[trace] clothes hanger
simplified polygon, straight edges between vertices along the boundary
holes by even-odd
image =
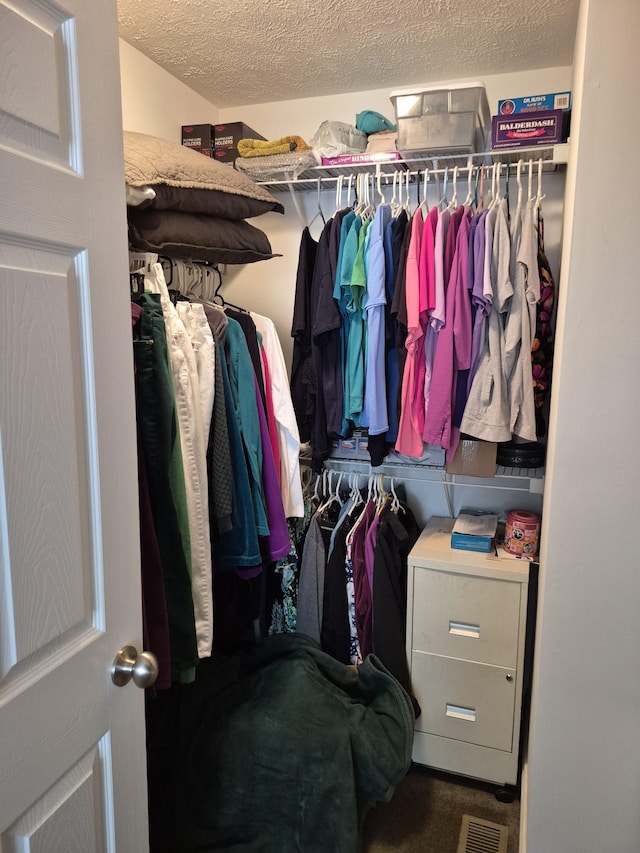
[[[522,205],[522,194],[523,190],[521,176],[522,167],[524,163],[523,159],[519,159],[517,164],[516,175],[516,179],[518,191],[517,200],[516,215],[519,215]]]
[[[533,197],[532,193],[533,189],[532,185],[533,183],[533,160],[530,158],[528,166],[528,192],[527,199],[528,203],[533,201]]]
[[[354,210],[356,216],[362,216],[364,209],[364,191],[362,185],[363,173],[359,173],[355,176],[356,180],[355,193],[356,196]]]
[[[213,265],[211,268],[218,275],[218,282],[211,301],[215,304],[217,304],[224,309],[229,308],[233,309],[239,312],[249,314],[250,312],[246,309],[233,303],[232,303],[225,299],[221,291],[223,283],[222,273],[220,271],[217,265]],[[215,301],[219,299],[219,303]]]
[[[468,190],[467,195],[462,205],[466,207],[471,207],[473,202],[472,181],[473,164],[471,158],[469,158],[467,163],[468,175]]]
[[[359,479],[360,475],[356,472],[353,472],[354,476],[353,500],[353,504],[348,511],[348,515],[352,516],[356,509],[362,504],[364,500],[361,493],[359,486]]]
[[[485,165],[483,164],[477,168],[474,189],[474,206],[476,210],[482,210],[484,206],[484,199],[483,197],[484,185]]]
[[[344,474],[341,470],[336,479],[336,484],[334,489],[333,482],[333,476],[335,472],[332,469],[329,473],[329,492],[328,499],[319,507],[318,512],[322,514],[334,503],[337,502],[342,506],[342,500],[340,494],[340,488]]]
[[[404,206],[406,211],[409,216],[411,215],[410,186],[411,174],[408,169],[404,176],[405,182],[405,192],[406,190],[405,204]]]
[[[447,208],[450,211],[454,211],[457,206],[457,188],[458,166],[456,165],[453,169],[452,192],[452,196]]]
[[[402,506],[395,490],[395,479],[393,476],[391,479],[391,485],[390,485],[392,497],[391,510],[396,515],[400,512],[404,513],[405,511],[404,507]]]
[[[362,214],[363,218],[369,218],[371,209],[370,200],[370,196],[369,175],[365,173],[362,174],[361,188],[364,208]]]
[[[319,472],[316,476],[315,486],[314,489],[312,499],[316,506],[320,504],[321,500],[320,491],[319,492],[322,476]]]
[[[502,163],[499,162],[493,165],[492,184],[492,189],[491,191],[492,195],[489,210],[494,208],[500,203],[500,182],[502,167]]]
[[[538,214],[541,202],[546,196],[542,193],[542,181],[543,161],[541,157],[538,162],[537,190],[534,207],[534,218]]]
[[[428,214],[429,208],[427,193],[428,184],[429,176],[429,168],[425,167],[423,174],[423,183],[422,200],[420,206],[423,211]]]
[[[335,207],[336,213],[342,209],[342,194],[344,179],[344,175],[340,174],[337,179],[336,186]]]
[[[381,173],[379,163],[376,168],[376,187],[379,197],[379,204],[381,205],[386,204],[386,199],[381,186]]]
[[[448,204],[447,195],[446,196],[449,176],[449,167],[446,165],[443,180],[443,187],[442,196],[438,204],[439,207],[443,207],[443,211],[447,208]]]
[[[397,201],[395,215],[397,216],[404,209],[404,176],[402,172],[397,172],[394,177],[397,178],[396,182],[397,186]]]
[[[493,190],[495,186],[495,173],[497,164],[493,162],[493,165],[485,172],[483,177],[486,178],[488,184],[487,197],[485,202],[484,200],[484,205],[487,210],[491,209],[493,201]]]
[[[347,194],[347,207],[355,210],[355,207],[357,202],[357,198],[351,203],[351,197],[353,182],[354,175],[350,173],[348,177]]]
[[[316,212],[306,227],[310,228],[313,223],[320,217],[324,227],[326,225],[326,221],[321,205],[321,180],[319,177],[317,180],[317,210]]]
[[[358,485],[359,481],[359,473],[354,471],[352,474],[352,486],[351,497],[354,502],[354,504],[351,511],[361,503],[363,499]]]
[[[384,488],[384,475],[382,474],[377,475],[378,479],[378,498],[376,504],[376,513],[379,517],[386,505],[388,499],[388,495]]]
[[[363,204],[363,208],[360,214],[363,220],[370,220],[372,217],[375,209],[371,201],[371,186],[370,184],[371,176],[364,172],[361,176],[362,179],[361,183],[361,187]]]
[[[510,203],[509,186],[509,182],[511,170],[511,164],[509,161],[506,166],[505,181],[505,189],[503,198],[505,199],[506,203],[506,208],[507,218],[509,221],[510,215]]]
[[[392,216],[396,217],[399,210],[397,198],[397,178],[399,174],[398,172],[394,171],[392,177],[392,196],[390,204]]]

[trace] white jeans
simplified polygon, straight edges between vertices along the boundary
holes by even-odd
[[[192,345],[196,359],[196,363],[200,389],[200,395],[205,441],[205,448],[208,442],[213,407],[215,387],[215,346],[213,336],[202,305],[197,303],[183,302],[179,301],[176,306],[178,313],[184,324]]]
[[[176,400],[176,406],[185,479],[187,511],[191,544],[191,580],[198,651],[199,658],[210,656],[213,644],[213,600],[207,467],[206,456],[208,437],[204,430],[200,385],[196,356],[187,330],[169,296],[161,264],[154,264],[148,277],[160,294]]]

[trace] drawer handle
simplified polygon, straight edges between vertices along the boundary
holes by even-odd
[[[480,638],[480,626],[476,624],[460,622],[449,620],[449,633],[455,635],[473,638]]]
[[[472,708],[468,708],[447,703],[446,704],[446,716],[468,721],[474,722],[476,718],[476,710]]]

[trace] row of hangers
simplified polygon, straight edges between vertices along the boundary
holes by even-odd
[[[140,295],[144,289],[144,273],[149,271],[152,263],[158,262],[162,265],[168,292],[173,301],[195,299],[223,308],[228,307],[241,311],[247,310],[226,300],[222,293],[223,276],[218,265],[204,262],[190,262],[170,257],[129,251],[130,284],[132,296]]]
[[[359,506],[365,506],[372,500],[375,504],[378,515],[391,500],[391,511],[396,513],[404,511],[395,489],[395,477],[388,477],[390,490],[385,489],[384,481],[385,475],[378,473],[372,473],[367,476],[366,490],[366,499],[363,494],[364,488],[359,485],[362,474],[355,472],[335,471],[331,469],[324,469],[321,473],[317,474],[314,483],[303,483],[307,497],[311,497],[317,508],[317,512],[321,513],[337,502],[342,507],[346,501],[351,501],[352,505],[348,511],[351,516]]]
[[[499,162],[490,165],[473,163],[470,158],[466,167],[455,166],[442,169],[435,168],[416,171],[394,171],[391,177],[392,198],[388,201],[385,193],[390,175],[382,175],[379,168],[373,173],[362,173],[338,176],[336,180],[335,212],[346,207],[352,207],[356,213],[364,218],[374,216],[377,204],[390,203],[392,215],[397,216],[403,208],[410,216],[413,209],[411,199],[411,186],[415,186],[415,206],[425,211],[429,211],[428,192],[431,179],[436,189],[439,208],[454,210],[458,205],[458,179],[461,171],[467,171],[467,194],[462,204],[477,209],[494,206],[502,198],[509,200],[509,185],[512,174],[512,165]],[[517,201],[517,211],[521,210],[523,195],[522,171],[528,166],[528,184],[527,201],[534,204],[534,215],[538,210],[543,199],[542,186],[543,159],[537,160],[537,187],[534,191],[534,159],[526,161],[521,159],[516,163]],[[317,210],[307,227],[311,226],[319,218],[325,226],[327,219],[322,208],[322,179],[317,180]],[[490,178],[491,187],[486,200],[484,196],[485,181]],[[451,174],[451,197],[447,196]],[[504,170],[504,192],[500,190]],[[443,179],[442,194],[440,190],[440,175]],[[346,185],[346,204],[342,201]],[[356,192],[351,203],[352,191]],[[385,189],[381,183],[385,177]]]

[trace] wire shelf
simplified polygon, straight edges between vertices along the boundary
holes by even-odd
[[[363,474],[376,473],[406,477],[412,479],[430,480],[436,482],[445,482],[450,485],[476,486],[514,490],[522,490],[537,493],[542,491],[545,472],[545,468],[521,468],[496,466],[494,477],[483,478],[466,475],[448,473],[444,465],[427,463],[399,461],[386,457],[382,465],[372,468],[369,459],[361,456],[349,458],[341,456],[330,456],[325,463],[325,467],[356,471]]]
[[[569,144],[565,143],[560,145],[490,151],[467,155],[427,155],[399,160],[329,166],[319,166],[306,169],[295,177],[291,173],[279,179],[256,181],[271,192],[307,192],[318,189],[329,189],[335,186],[341,175],[347,178],[351,175],[366,174],[380,175],[383,185],[390,184],[395,173],[400,172],[409,173],[411,183],[429,168],[429,175],[444,175],[447,170],[456,167],[464,171],[471,165],[475,168],[492,165],[496,163],[515,165],[521,160],[528,166],[529,162],[536,164],[542,159],[544,172],[556,171],[564,167],[568,161]]]

